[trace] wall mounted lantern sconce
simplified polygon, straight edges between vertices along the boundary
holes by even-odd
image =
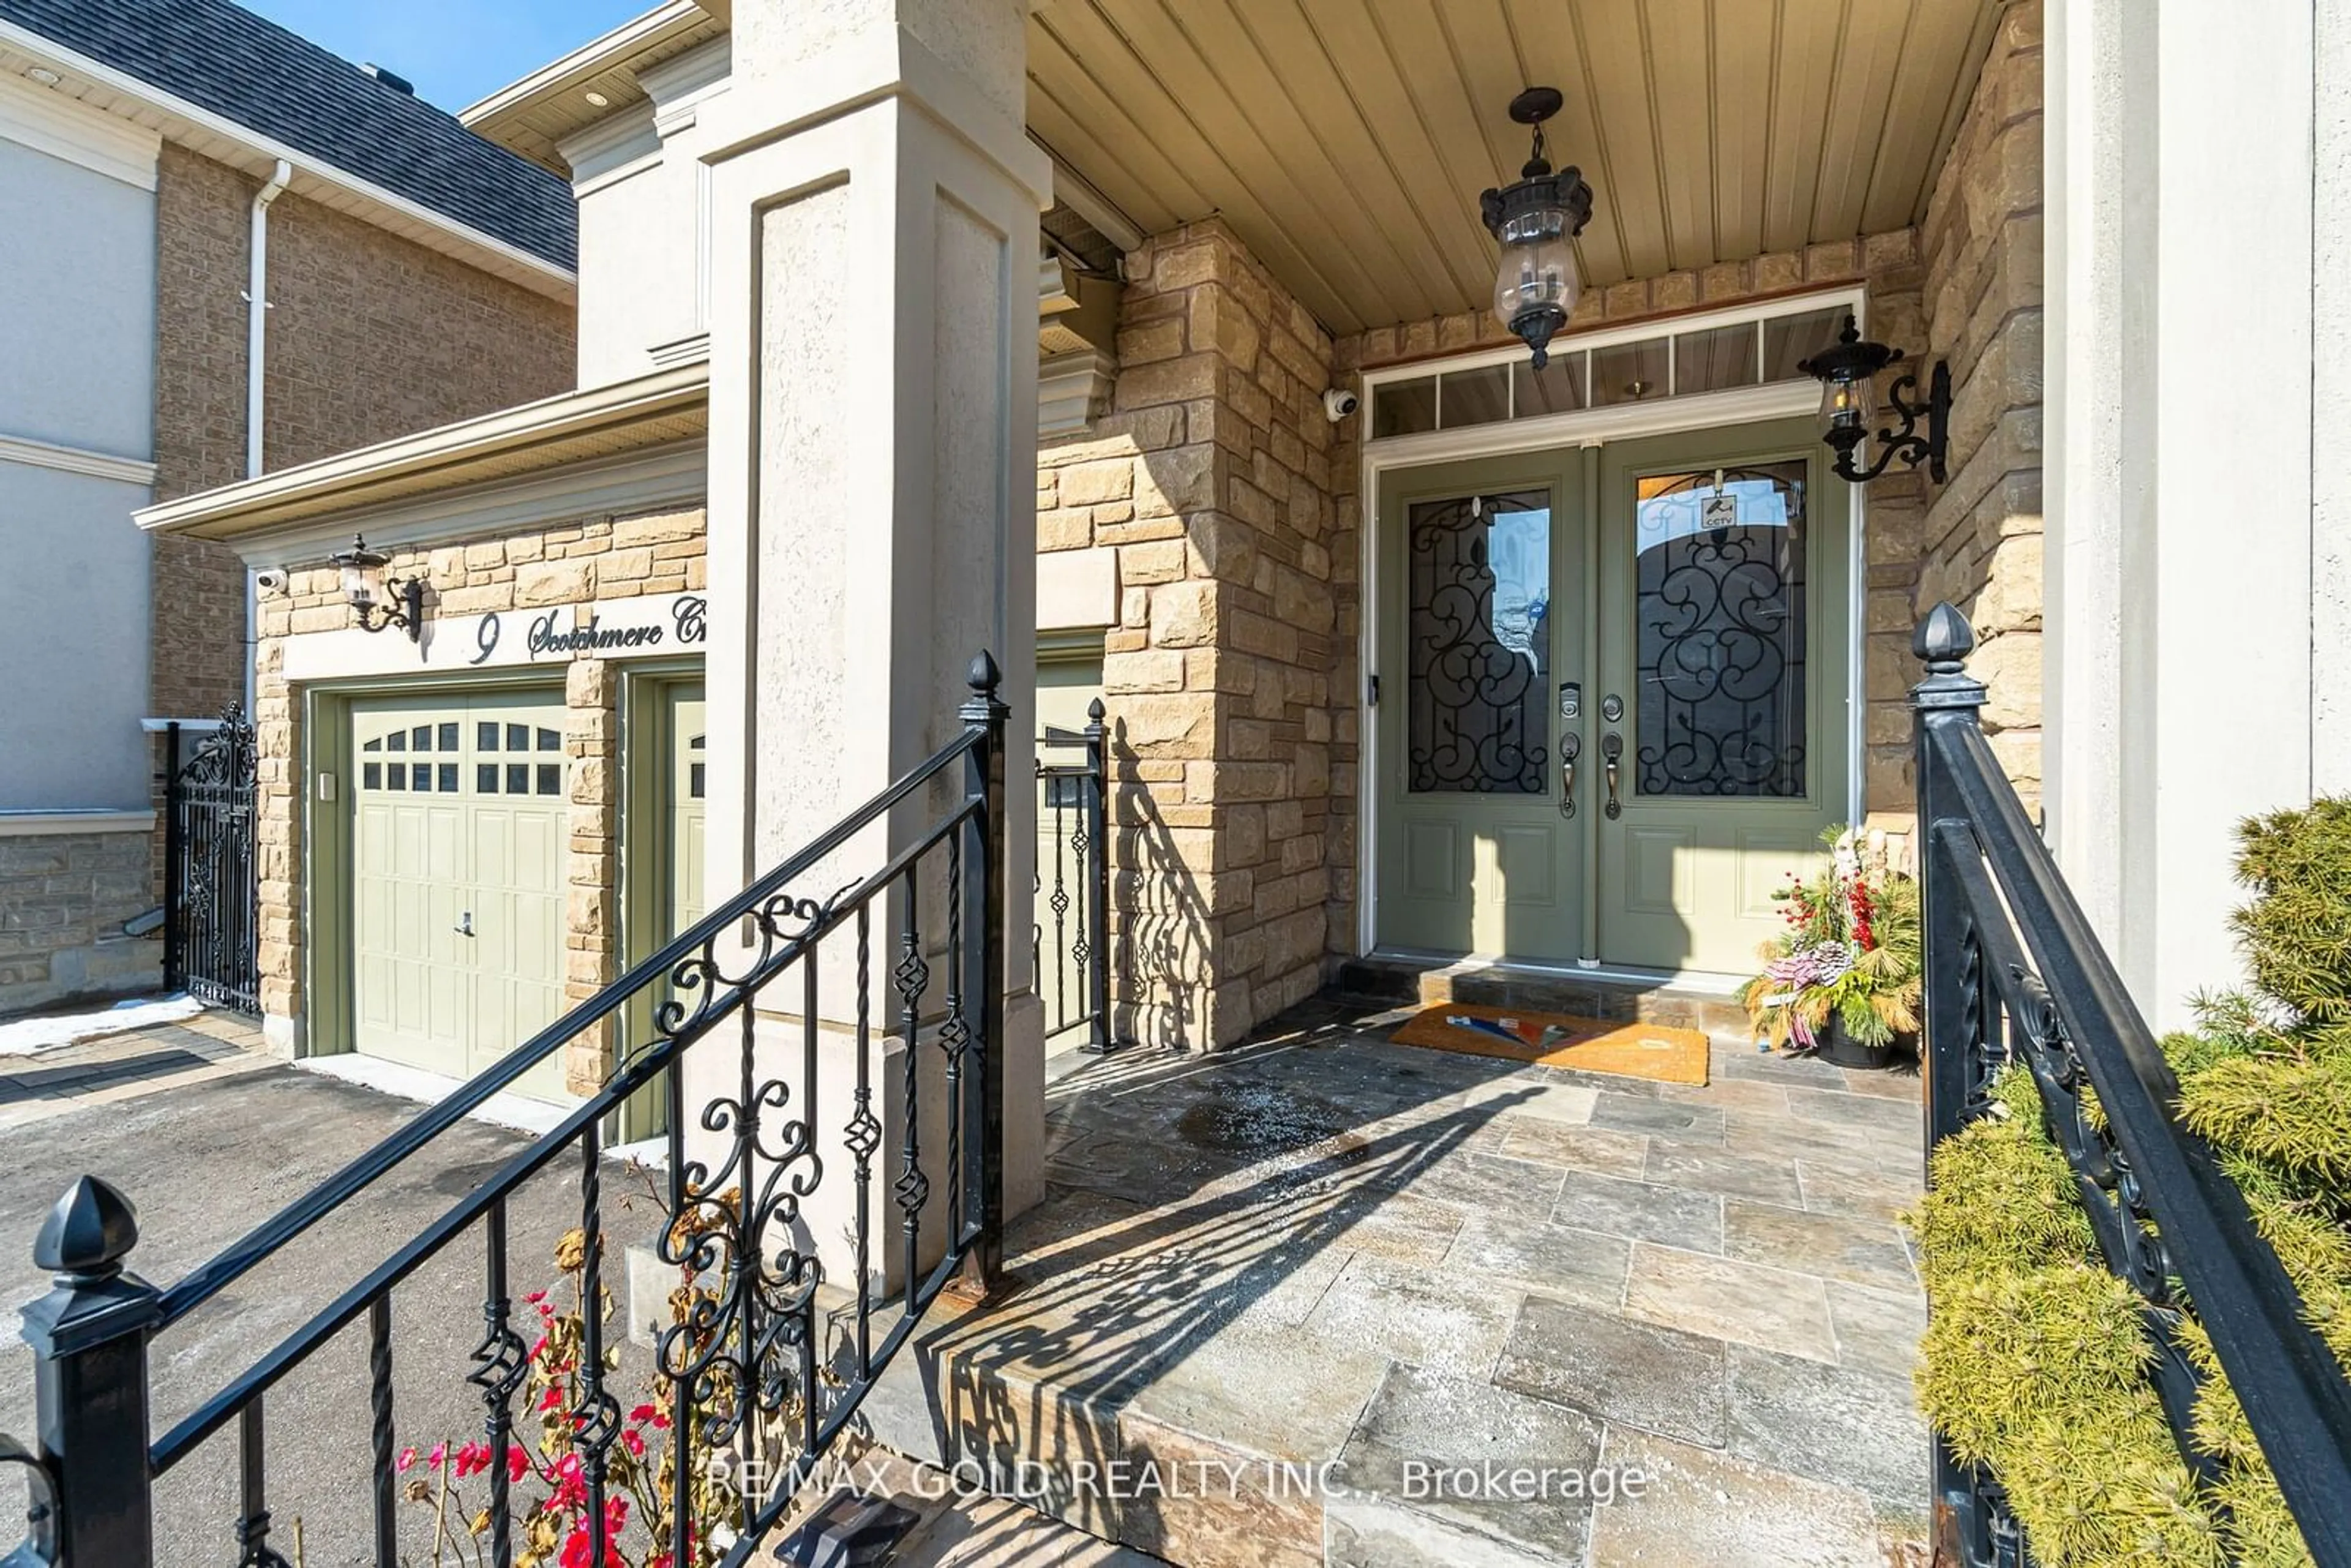
[[[390,557],[367,548],[362,537],[355,535],[353,548],[332,556],[330,562],[340,570],[343,592],[357,614],[360,628],[371,633],[394,625],[405,628],[412,642],[421,642],[424,586],[422,577],[388,580],[386,571]]]
[[[1906,372],[1887,389],[1887,409],[1902,422],[1897,429],[1890,424],[1876,432],[1882,447],[1865,468],[1857,461],[1875,415],[1874,378],[1883,369],[1904,359],[1903,350],[1862,339],[1850,314],[1836,343],[1802,362],[1798,368],[1824,384],[1819,416],[1823,441],[1836,453],[1833,472],[1850,482],[1864,485],[1883,474],[1897,458],[1913,470],[1923,466],[1937,485],[1946,482],[1947,433],[1952,388],[1947,361],[1937,361],[1930,372],[1926,400],[1917,401],[1917,375]]]
[[[1592,216],[1593,193],[1574,165],[1554,172],[1548,158],[1542,123],[1560,110],[1564,99],[1556,88],[1529,88],[1513,99],[1508,111],[1514,121],[1532,128],[1531,152],[1516,183],[1482,192],[1480,204],[1484,223],[1502,246],[1493,306],[1497,319],[1529,345],[1537,370],[1548,363],[1548,342],[1565,324],[1582,290],[1572,244]]]

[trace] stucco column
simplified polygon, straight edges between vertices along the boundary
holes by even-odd
[[[2250,896],[2231,877],[2237,822],[2345,785],[2351,733],[2325,660],[2351,619],[2340,551],[2316,528],[2341,501],[2323,482],[2346,469],[2333,413],[2313,396],[2325,374],[2326,270],[2315,261],[2336,201],[2316,177],[2314,78],[2323,89],[2344,56],[2337,28],[2324,59],[2316,53],[2312,6],[2211,7],[2186,0],[2051,0],[2048,74],[2048,454],[2053,476],[2047,593],[2051,632],[2051,838],[2140,1007],[2161,1030],[2189,1022],[2188,997],[2241,977],[2225,915]]]
[[[706,110],[711,230],[709,890],[713,902],[781,861],[951,737],[975,652],[994,653],[1012,714],[1008,801],[1008,1209],[1016,1213],[1041,1193],[1042,1018],[1030,992],[1027,936],[1033,841],[1035,255],[1050,169],[1024,132],[1024,0],[737,0],[731,87]],[[826,1028],[815,1095],[825,1176],[805,1218],[835,1281],[845,1283],[852,1164],[839,1137],[852,1111],[854,1039]],[[799,1115],[801,988],[798,974],[765,996],[766,1073],[794,1082],[789,1117]],[[893,834],[869,833],[799,889],[819,897],[881,865],[892,843],[935,818],[936,797],[908,801]],[[888,1186],[899,1169],[902,1042],[872,1064],[888,1141],[874,1160],[873,1213],[896,1224]],[[853,944],[846,937],[828,947],[817,1016],[831,1027],[854,1018]],[[945,1188],[935,1050],[919,1046],[925,1150],[935,1197]],[[732,1051],[702,1048],[687,1090],[699,1102],[733,1093]],[[872,977],[877,1038],[897,952],[878,904]],[[945,913],[925,897],[921,913],[935,977],[944,974]]]

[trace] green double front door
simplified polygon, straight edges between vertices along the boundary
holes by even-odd
[[[1817,854],[1821,830],[1846,816],[1851,779],[1849,501],[1806,420],[1386,472],[1381,478],[1376,941],[1384,949],[1665,969],[1744,971],[1780,921],[1771,894]]]

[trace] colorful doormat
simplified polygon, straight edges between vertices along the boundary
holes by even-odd
[[[1392,1035],[1394,1042],[1537,1064],[1700,1086],[1708,1082],[1708,1052],[1706,1036],[1698,1030],[1637,1022],[1615,1023],[1572,1016],[1460,1003],[1441,1003],[1424,1009]]]

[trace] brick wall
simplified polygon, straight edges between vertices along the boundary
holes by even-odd
[[[121,924],[149,907],[151,833],[141,831],[47,833],[11,831],[0,837],[0,1017],[73,997],[151,989],[160,983],[162,943],[122,936]]]
[[[396,578],[422,572],[433,586],[428,613],[458,615],[560,606],[703,589],[706,586],[703,513],[698,509],[624,517],[569,519],[477,540],[393,554],[388,572]],[[317,561],[292,569],[287,592],[266,597],[260,610],[256,723],[259,758],[260,965],[262,1010],[274,1020],[298,1018],[304,1007],[300,886],[299,701],[283,673],[287,637],[341,630],[352,623],[335,569]],[[567,1004],[588,998],[620,973],[618,895],[620,772],[619,666],[584,654],[566,666],[566,745],[570,765],[564,988]],[[608,1030],[576,1040],[564,1064],[570,1089],[584,1093],[599,1083],[610,1061]]]
[[[247,213],[258,183],[167,141],[161,150],[157,188],[158,289],[155,426],[156,499],[166,500],[235,481],[245,476],[246,348]],[[150,649],[150,714],[169,717],[208,718],[244,695],[246,573],[235,553],[225,544],[178,536],[151,536],[156,616]]]
[[[1925,266],[1925,335],[1933,354],[1949,360],[1954,386],[1949,484],[1934,495],[1923,516],[1916,611],[1949,600],[1971,616],[1981,642],[1969,666],[1990,687],[1983,719],[1994,753],[2030,804],[2036,803],[2042,778],[2043,497],[2042,490],[2043,66],[2041,0],[2011,0],[2001,14],[1990,54],[1920,226]]]
[[[299,197],[283,193],[270,207],[265,466],[284,467],[568,390],[574,359],[573,309]],[[167,142],[158,168],[157,500],[171,499],[245,477],[249,207],[260,182]],[[226,545],[179,537],[154,540],[157,623],[151,651],[151,712],[176,717],[208,717],[244,694],[245,571]]]

